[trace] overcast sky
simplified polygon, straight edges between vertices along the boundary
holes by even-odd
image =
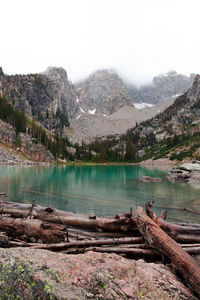
[[[199,24],[200,0],[0,0],[0,36],[1,40],[0,49],[0,65],[7,74],[43,72],[48,66],[55,66],[65,68],[71,81],[77,81],[87,76],[96,69],[113,68],[125,79],[138,83],[150,81],[157,74],[173,70],[186,75],[200,72],[200,28]]]

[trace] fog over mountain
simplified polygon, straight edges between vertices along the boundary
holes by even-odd
[[[199,73],[200,68],[199,51],[200,47],[199,32],[199,16],[200,2],[196,0],[176,0],[172,1],[146,0],[135,1],[131,0],[107,0],[98,1],[90,0],[58,1],[21,0],[12,2],[12,10],[10,1],[1,1],[1,16],[0,21],[1,29],[0,65],[6,74],[17,74],[40,73],[48,66],[62,67],[67,71],[69,79],[74,83],[87,78],[94,70],[114,68],[121,78],[137,85],[150,83],[155,75],[175,70],[180,74],[188,75],[192,73]]]

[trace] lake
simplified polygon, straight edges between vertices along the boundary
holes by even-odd
[[[136,209],[138,205],[144,206],[148,200],[155,200],[154,212],[159,215],[163,208],[168,208],[168,219],[200,223],[200,214],[187,212],[182,209],[187,208],[194,210],[200,210],[200,191],[188,185],[177,184],[173,184],[167,181],[165,171],[157,170],[151,170],[140,166],[124,165],[109,166],[99,165],[97,166],[44,166],[18,167],[0,166],[0,191],[5,191],[8,196],[6,200],[15,202],[30,203],[35,199],[36,203],[47,206],[49,202],[57,208],[69,211],[73,211],[101,215],[108,215],[113,216],[117,213],[127,212],[131,208]],[[144,175],[161,178],[162,182],[143,183],[138,179]],[[1,195],[2,200],[6,199]]]

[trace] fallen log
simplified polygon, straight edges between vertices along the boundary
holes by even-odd
[[[157,223],[160,227],[161,228],[166,232],[170,234],[175,234],[173,235],[180,234],[187,234],[200,235],[200,227],[186,226],[179,225],[169,222],[167,222],[161,219],[157,219]]]
[[[99,246],[106,245],[110,245],[129,244],[140,243],[144,241],[142,237],[135,237],[131,238],[127,238],[113,239],[91,240],[81,241],[76,241],[67,243],[51,244],[33,244],[33,248],[38,249],[44,249],[56,251],[60,251],[64,250],[68,248],[77,247]]]
[[[146,258],[155,260],[156,259],[161,258],[161,256],[157,251],[149,249],[136,249],[112,247],[111,248],[95,247],[85,248],[85,252],[88,251],[100,252],[105,253],[113,253],[126,255],[127,257],[134,258]]]
[[[137,231],[137,228],[133,219],[129,217],[123,216],[118,218],[114,218],[98,217],[94,216],[93,218],[85,214],[78,214],[70,212],[66,212],[61,210],[57,210],[57,215],[51,207],[45,207],[35,204],[33,209],[32,216],[37,219],[49,222],[57,223],[61,223],[72,226],[79,227],[103,230],[110,231],[124,231],[122,232],[131,231]],[[18,203],[1,201],[1,208],[5,214],[9,214],[14,217],[26,217],[32,206],[33,205]]]
[[[51,207],[45,207],[35,204],[32,213],[33,218],[49,222],[66,224],[64,225],[71,226],[82,228],[88,228],[93,230],[97,230],[115,232],[128,232],[126,231],[134,232],[135,235],[139,232],[135,223],[135,218],[132,214],[128,213],[121,217],[119,216],[116,218],[96,217],[91,219],[89,215],[83,214],[78,214],[70,212],[66,212],[61,210],[56,210],[57,214]],[[168,222],[161,219],[156,219],[160,227],[167,232],[175,236],[179,234],[185,234],[200,235],[200,227],[188,226],[183,226]],[[33,205],[29,204],[25,204],[1,201],[1,208],[4,214],[9,214],[14,217],[26,217]]]
[[[200,243],[200,236],[196,235],[184,234],[179,234],[177,235],[173,235],[171,236],[176,242],[181,243]]]
[[[1,217],[0,220],[0,231],[6,232],[9,237],[18,238],[22,240],[29,241],[34,241],[34,242],[38,241],[46,243],[57,243],[65,241],[66,235],[66,231],[65,226],[64,226],[60,224],[55,224],[47,222],[41,220],[33,219],[12,218],[10,217]]]
[[[162,257],[162,255],[157,251],[153,249],[134,248],[120,247],[109,247],[111,248],[105,247],[91,247],[92,251],[98,252],[122,254],[128,255],[127,256],[136,258],[136,257],[152,259],[161,259]],[[200,248],[198,247],[189,247],[191,248],[187,248],[183,249],[188,253],[193,254],[200,254]],[[87,250],[85,251],[89,251],[91,250]]]
[[[157,250],[162,254],[170,259],[173,267],[175,269],[179,272],[193,291],[200,297],[200,269],[197,262],[176,242],[171,238],[150,218],[149,218],[140,206],[136,211],[137,216],[136,221],[138,228],[144,238],[149,244],[153,248]]]

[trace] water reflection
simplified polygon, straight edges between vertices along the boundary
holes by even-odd
[[[38,167],[0,167],[0,191],[5,191],[8,195],[8,201],[24,202],[26,203],[31,202],[33,198],[39,203],[43,205],[48,205],[48,201],[57,208],[84,213],[92,212],[99,215],[113,215],[118,212],[128,211],[131,206],[134,210],[138,205],[144,206],[147,200],[155,200],[155,213],[160,214],[162,207],[175,208],[183,208],[185,207],[196,210],[200,208],[200,200],[199,191],[187,185],[183,186],[179,184],[170,184],[165,177],[167,172],[159,170],[146,168],[138,166],[62,166]],[[169,209],[169,217],[173,219],[178,219],[182,221],[187,221],[200,222],[200,215],[174,209]],[[138,179],[144,175],[156,177],[160,177],[163,182],[143,183]]]

